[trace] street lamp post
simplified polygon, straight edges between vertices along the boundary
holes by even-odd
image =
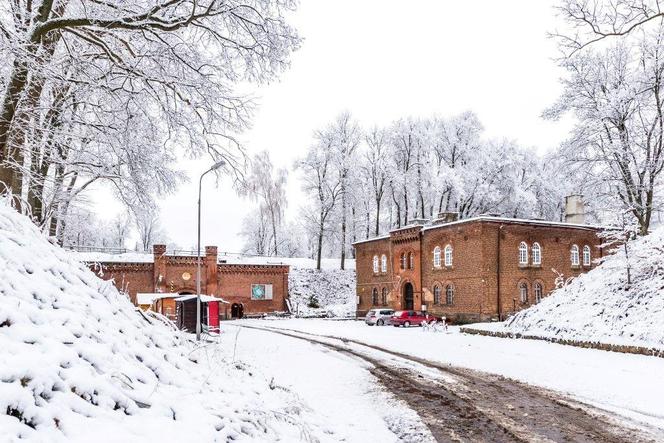
[[[201,257],[201,205],[202,183],[203,177],[210,172],[216,170],[225,165],[225,161],[221,160],[213,165],[207,170],[201,174],[199,181],[198,206],[197,235],[197,268],[196,281],[197,299],[196,306],[197,310],[196,315],[196,340],[199,341],[201,333]]]

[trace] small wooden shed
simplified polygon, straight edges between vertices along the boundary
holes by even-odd
[[[192,294],[182,296],[175,299],[176,305],[176,324],[179,329],[194,332],[196,329],[196,316],[197,296]],[[204,330],[219,331],[219,316],[221,303],[229,303],[220,298],[214,297],[207,295],[201,295],[201,325]]]

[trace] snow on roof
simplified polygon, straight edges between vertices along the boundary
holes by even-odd
[[[151,304],[155,301],[160,299],[169,298],[173,298],[181,295],[177,293],[137,293],[136,296],[137,304],[142,305],[147,305]]]
[[[201,294],[201,302],[212,302],[217,301],[225,304],[229,304],[231,303],[219,297],[216,297],[204,294]],[[184,295],[178,297],[173,300],[177,301],[186,301],[198,298],[196,294],[188,294]]]
[[[218,252],[218,264],[242,265],[287,266],[306,269],[312,269],[316,267],[316,260],[308,258],[294,257],[256,256],[246,254],[225,252]],[[84,252],[70,251],[71,254],[79,260],[86,263],[153,263],[154,257],[152,253],[146,253],[132,252],[117,254],[105,252]],[[321,261],[321,269],[339,269],[339,259],[326,258]],[[346,259],[346,269],[355,269],[355,263],[354,259]]]
[[[579,224],[551,221],[531,219],[522,219],[482,215],[480,216],[443,223],[439,224],[422,226],[417,224],[408,225],[398,229],[391,230],[390,232],[396,232],[403,230],[421,226],[423,231],[431,230],[441,228],[467,223],[480,221],[484,221],[502,223],[527,224],[543,226],[549,226],[578,229],[595,230],[600,230],[615,229],[615,227],[585,224]],[[389,234],[380,236],[354,242],[353,245],[391,238]]]
[[[131,252],[118,254],[114,254],[105,252],[78,252],[73,250],[69,252],[79,260],[86,263],[153,263],[154,257],[152,253]]]

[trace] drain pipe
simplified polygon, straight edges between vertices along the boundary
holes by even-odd
[[[500,281],[501,261],[501,256],[500,252],[501,248],[501,236],[504,225],[500,225],[500,226],[497,232],[497,254],[496,258],[497,266],[496,272],[497,292],[497,306],[498,320],[501,321],[503,320],[502,316],[501,295]]]

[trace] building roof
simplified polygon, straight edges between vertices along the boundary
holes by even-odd
[[[204,303],[217,301],[226,304],[230,304],[229,302],[219,297],[210,296],[210,295],[201,294],[201,302],[205,302]],[[187,294],[174,299],[176,301],[186,301],[198,298],[196,294]]]
[[[438,224],[420,225],[415,224],[396,229],[389,231],[392,233],[414,228],[420,226],[422,227],[422,231],[425,231],[453,226],[467,223],[478,222],[489,222],[500,223],[521,224],[578,229],[592,230],[596,231],[598,230],[615,229],[611,227],[586,224],[579,224],[541,220],[529,219],[520,219],[494,216],[480,215],[480,216],[448,222]],[[354,242],[353,245],[382,240],[390,238],[390,234],[384,235]]]

